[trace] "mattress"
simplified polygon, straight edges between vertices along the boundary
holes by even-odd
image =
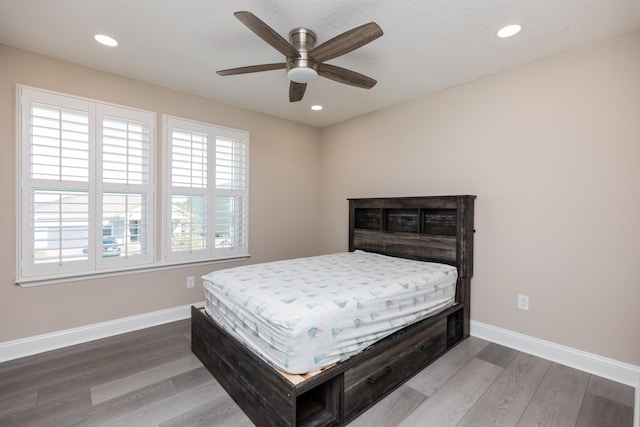
[[[455,267],[443,264],[423,262],[358,251],[222,269],[203,276],[206,312],[216,323],[262,358],[282,371],[298,374],[314,371],[346,359],[405,326],[421,320],[452,305],[455,298],[457,271]]]

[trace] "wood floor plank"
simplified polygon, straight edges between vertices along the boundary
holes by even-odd
[[[124,394],[155,383],[190,371],[198,368],[202,366],[201,362],[191,352],[179,358],[157,366],[137,372],[127,376],[95,386],[90,388],[92,404],[98,404]]]
[[[144,334],[144,338],[147,343],[151,343],[157,341],[161,341],[169,337],[176,336],[181,335],[179,334],[186,335],[185,334],[190,336],[190,319],[186,319],[178,321],[169,323],[155,327],[154,329]]]
[[[25,374],[40,375],[42,371],[50,370],[50,366],[60,367],[67,366],[72,366],[79,360],[86,361],[96,357],[103,357],[109,353],[119,352],[125,349],[143,345],[151,340],[157,340],[163,337],[178,335],[173,331],[179,329],[189,334],[190,320],[186,319],[181,321],[173,322],[90,341],[13,360],[0,363],[0,377],[6,378],[7,372],[12,371],[24,378]],[[46,364],[40,363],[46,359]]]
[[[467,364],[484,348],[488,345],[488,342],[474,337],[469,337],[448,352],[445,356],[438,359],[424,369],[405,384],[411,387],[427,396],[431,396],[458,371]]]
[[[476,357],[480,359],[494,364],[503,368],[506,368],[513,360],[519,352],[516,350],[508,348],[498,344],[493,343],[489,343],[486,347],[481,350]]]
[[[25,392],[0,395],[0,421],[3,418],[15,413],[24,412],[36,406],[37,400],[37,389],[33,389]]]
[[[552,363],[548,371],[529,404],[518,425],[523,426],[538,425],[542,426],[557,425],[569,425],[576,422],[579,413],[582,400],[585,395],[589,379],[589,374],[557,363]]]
[[[517,352],[512,361],[466,415],[457,427],[494,426],[515,426],[525,410],[530,400],[545,376],[552,362],[527,354]],[[501,357],[500,360],[507,360]]]
[[[173,377],[172,381],[178,390],[181,391],[196,387],[209,382],[217,382],[212,375],[204,366],[200,365],[198,368]]]
[[[60,426],[69,427],[98,427],[115,418],[120,417],[164,399],[169,399],[176,395],[178,391],[171,380],[165,380],[139,389],[103,403],[86,407],[64,418],[60,419]]]
[[[633,409],[625,405],[596,395],[592,393],[587,393],[582,403],[581,409],[576,423],[576,427],[631,427],[633,423]]]
[[[43,378],[53,378],[57,372],[62,377],[73,368],[82,369],[82,365],[90,364],[94,360],[105,358],[131,348],[138,348],[145,343],[140,343],[140,339],[122,340],[112,339],[110,344],[101,345],[97,344],[93,346],[82,345],[83,349],[73,353],[74,346],[59,350],[48,352],[43,355],[36,355],[21,359],[21,363],[15,364],[8,368],[4,368],[1,376],[3,380],[0,386],[0,393],[9,390],[27,389],[34,384],[41,386]]]
[[[53,359],[26,369],[11,370],[3,374],[3,380],[0,384],[0,394],[4,392],[16,392],[29,389],[35,386],[41,389],[47,386],[54,386],[73,381],[77,377],[87,377],[91,374],[104,370],[104,366],[111,366],[115,363],[127,364],[144,358],[149,350],[155,349],[160,353],[164,351],[173,351],[179,346],[182,352],[190,352],[190,344],[183,337],[175,336],[155,343],[147,344],[144,339],[139,337],[132,341],[128,340],[108,340],[113,343],[104,347],[98,344],[90,349],[85,349],[77,354],[69,354],[62,358],[56,353]],[[122,374],[127,375],[124,369]]]
[[[159,427],[209,427],[213,426],[220,427],[253,427],[254,425],[251,421],[229,396],[221,396],[214,400],[160,424]]]
[[[53,399],[62,394],[84,387],[88,388],[119,378],[130,375],[145,369],[161,365],[189,354],[190,348],[183,337],[176,337],[162,342],[147,344],[144,351],[128,351],[117,354],[104,359],[99,359],[89,364],[82,364],[77,368],[69,368],[67,376],[62,375],[66,372],[56,372],[55,378],[48,379],[47,384],[40,388],[39,399]]]
[[[84,357],[89,356],[92,352],[98,354],[104,350],[110,350],[124,343],[135,343],[140,342],[140,334],[144,334],[147,329],[135,331],[112,336],[77,344],[32,355],[0,363],[0,376],[4,375],[6,371],[24,368],[25,373],[32,369],[46,368],[46,366],[42,366],[41,361],[46,360],[49,362],[58,363],[62,360],[67,360],[74,357]]]
[[[633,387],[618,383],[595,375],[591,375],[587,391],[596,395],[619,403],[626,406],[633,408],[635,396],[635,390]]]
[[[155,426],[193,410],[214,400],[220,396],[220,391],[221,387],[216,384],[205,384],[201,386],[184,392],[179,393],[169,398],[156,401],[142,408],[129,412],[124,415],[105,422],[100,425],[103,427],[140,426]]]
[[[44,426],[59,426],[59,420],[90,406],[90,397],[88,389],[83,390],[77,390],[73,393],[69,393],[56,399],[51,399],[42,404],[37,404],[25,411],[17,412],[11,414],[0,418],[0,426],[35,426],[39,427]]]
[[[470,409],[501,373],[504,370],[496,365],[474,358],[461,369],[442,386],[438,391],[404,419],[399,425],[406,427],[422,427],[427,426],[450,427],[456,426]]]
[[[427,396],[417,391],[410,387],[403,385],[390,394],[368,411],[349,424],[350,427],[391,426],[397,426],[412,412],[426,400]]]

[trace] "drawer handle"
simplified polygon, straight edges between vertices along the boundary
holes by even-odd
[[[381,379],[392,372],[392,368],[389,366],[387,366],[381,374],[376,378],[375,379],[370,377],[367,380],[367,384],[373,385],[377,381]]]

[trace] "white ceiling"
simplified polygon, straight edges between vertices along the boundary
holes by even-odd
[[[0,43],[213,99],[240,107],[319,127],[326,126],[571,49],[586,43],[610,37],[640,28],[640,0],[282,0],[275,2],[252,0],[0,0]],[[322,78],[310,82],[302,102],[289,103],[286,70],[222,77],[215,74],[216,70],[264,63],[285,62],[280,53],[260,39],[232,15],[239,10],[249,10],[286,38],[293,27],[307,27],[318,35],[318,44],[361,24],[376,21],[385,34],[366,46],[327,62],[373,77],[379,83],[370,90],[355,88]],[[522,25],[523,31],[511,39],[499,39],[495,34],[500,27],[514,23]],[[108,48],[97,44],[92,38],[97,32],[114,36],[120,43],[117,48]],[[314,104],[324,105],[324,111],[314,113],[309,107]]]

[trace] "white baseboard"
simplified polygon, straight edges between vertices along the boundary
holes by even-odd
[[[11,360],[44,352],[91,341],[162,324],[189,318],[191,305],[182,306],[134,316],[114,320],[56,332],[0,343],[0,362]],[[197,307],[203,307],[204,303],[192,304]]]
[[[472,336],[502,345],[583,371],[634,387],[635,391],[634,414],[634,427],[640,427],[640,366],[633,365],[539,339],[476,321],[471,321],[470,332]]]

